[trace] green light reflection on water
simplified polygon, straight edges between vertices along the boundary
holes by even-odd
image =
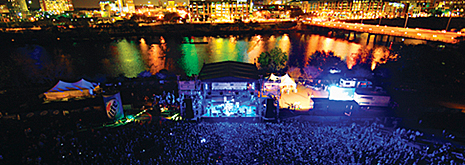
[[[133,40],[129,42],[125,39],[122,39],[122,40],[116,43],[117,50],[118,54],[118,63],[116,67],[117,67],[119,72],[123,74],[127,77],[137,77],[138,74],[146,69],[143,60],[141,59],[141,55],[136,45]]]
[[[193,74],[198,74],[200,71],[201,67],[202,66],[198,64],[200,63],[199,58],[195,44],[182,44],[181,46],[182,52],[184,55],[180,61],[180,63],[182,63],[181,67],[185,72],[187,76],[191,76]]]

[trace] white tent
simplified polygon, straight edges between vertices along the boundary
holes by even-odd
[[[285,90],[288,94],[290,91],[297,92],[296,85],[295,81],[291,78],[290,78],[288,74],[285,75],[281,77],[281,81],[279,85],[281,89],[281,92],[285,92]]]
[[[272,73],[268,79],[268,81],[276,81],[280,79],[281,78],[273,74]]]
[[[44,94],[47,100],[55,100],[73,98],[90,96],[94,94],[94,90],[96,89],[97,85],[83,79],[80,79],[82,80],[73,83],[65,82],[60,80],[55,86],[46,92]]]

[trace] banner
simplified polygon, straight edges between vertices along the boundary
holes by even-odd
[[[212,85],[212,90],[246,90],[247,88],[247,82],[213,82]]]
[[[113,95],[103,95],[103,99],[105,104],[105,109],[107,113],[108,118],[116,120],[118,120],[124,117],[123,107],[122,104],[121,100],[120,93],[117,93]]]

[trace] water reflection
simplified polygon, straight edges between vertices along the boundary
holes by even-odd
[[[200,71],[202,62],[199,58],[198,52],[203,52],[202,50],[198,51],[196,47],[196,44],[182,44],[181,47],[181,51],[182,49],[183,56],[180,62],[182,68],[187,75],[198,74]],[[202,46],[198,46],[201,48],[199,49],[203,49]]]
[[[122,74],[127,77],[137,77],[137,74],[145,70],[146,68],[143,60],[142,59],[141,54],[134,41],[129,41],[129,43],[126,39],[122,39],[115,43],[116,49],[114,53],[115,56],[116,54],[116,59],[117,63],[116,64],[111,67],[113,67],[120,73],[118,74]]]
[[[363,44],[356,43],[341,39],[329,38],[323,36],[310,34],[312,35],[302,35],[301,40],[307,40],[307,47],[305,51],[305,56],[306,56],[305,60],[308,60],[311,55],[316,51],[334,51],[335,55],[346,61],[347,64],[350,70],[353,66],[357,64],[354,59],[358,56],[364,52],[372,50],[373,54],[372,69],[378,64],[386,62],[382,59],[388,58],[390,54],[389,50],[384,47],[371,44],[367,46],[363,46]]]
[[[159,72],[160,70],[165,68],[165,55],[163,50],[165,45],[161,44],[151,44],[150,47],[146,42],[144,38],[141,38],[140,42],[140,51],[143,59],[148,69],[147,70],[151,72],[153,74]],[[160,43],[162,43],[163,40],[160,40]]]
[[[277,46],[281,48],[283,51],[284,52],[288,54],[288,56],[292,48],[290,42],[290,40],[288,34],[283,34],[283,35],[278,37],[277,40]]]
[[[249,49],[246,50],[247,54],[247,61],[243,61],[245,62],[252,63],[256,62],[255,61],[259,56],[262,52],[265,52],[264,46],[265,44],[266,43],[262,40],[260,35],[256,35],[256,36],[251,37],[250,41],[246,40],[245,40],[240,43]]]
[[[316,51],[333,51],[335,55],[346,61],[350,68],[356,64],[358,55],[372,49],[373,55],[372,70],[378,63],[382,63],[385,58],[389,56],[389,52],[385,47],[369,45],[364,47],[360,44],[340,39],[328,38],[323,36],[311,34],[281,34],[279,35],[229,36],[205,37],[185,37],[181,39],[173,38],[154,38],[151,45],[147,44],[145,37],[140,39],[139,49],[135,46],[134,41],[120,40],[114,45],[118,48],[112,53],[116,55],[118,63],[112,66],[119,68],[113,71],[119,72],[129,77],[134,77],[140,72],[147,69],[153,74],[157,73],[162,69],[174,70],[179,69],[185,74],[190,75],[199,73],[204,63],[209,63],[225,61],[234,61],[254,63],[256,59],[263,52],[268,51],[275,47],[279,47],[288,54],[290,59],[302,60],[304,62],[308,62],[309,57]],[[194,43],[204,42],[199,44]]]

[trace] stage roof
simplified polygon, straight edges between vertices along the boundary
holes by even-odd
[[[205,64],[202,68],[199,74],[199,78],[203,81],[216,82],[225,82],[248,81],[255,81],[259,79],[259,73],[257,68],[254,64],[246,63],[231,61],[226,61],[220,62],[215,63]]]

